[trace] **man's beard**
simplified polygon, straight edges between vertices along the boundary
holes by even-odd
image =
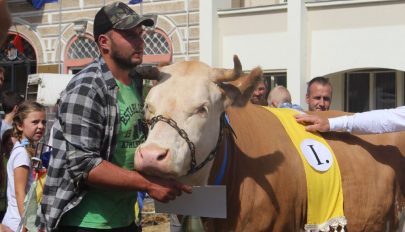
[[[117,47],[113,42],[111,52],[111,57],[114,61],[118,67],[119,66],[122,69],[126,70],[130,70],[140,64],[141,63],[135,63],[131,62],[131,56],[127,57],[122,56],[120,53],[119,49],[117,49]]]
[[[251,100],[251,103],[259,105],[267,106],[268,104],[267,105],[267,100],[262,97],[258,98],[259,97],[253,97],[249,100]]]

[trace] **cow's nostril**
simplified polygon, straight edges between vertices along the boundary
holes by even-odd
[[[167,155],[167,153],[166,153],[159,155],[157,158],[158,161],[161,161],[165,159]]]

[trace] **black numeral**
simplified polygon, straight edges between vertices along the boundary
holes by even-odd
[[[308,145],[314,154],[316,159],[318,163],[318,165],[322,165],[323,164],[320,160],[314,148],[312,147],[315,145]]]

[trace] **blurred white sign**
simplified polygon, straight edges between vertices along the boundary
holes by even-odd
[[[188,215],[205,217],[214,218],[226,218],[226,186],[220,186],[216,185],[214,186],[193,186],[192,194],[182,193],[182,195],[174,200],[167,203],[162,203],[155,200],[155,211],[158,213],[166,213],[182,215]]]

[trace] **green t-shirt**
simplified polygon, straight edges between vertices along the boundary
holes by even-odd
[[[78,206],[67,212],[63,217],[61,223],[63,225],[76,226],[89,228],[106,229],[125,227],[129,225],[135,221],[134,211],[134,207],[137,197],[137,193],[133,191],[104,189],[89,187],[88,192]],[[137,146],[143,142],[145,138],[139,123],[142,118],[142,105],[140,96],[137,92],[134,83],[128,86],[116,81],[119,88],[117,99],[119,108],[120,122],[120,128],[117,143],[116,150],[111,162],[130,171],[134,169],[134,154]]]

